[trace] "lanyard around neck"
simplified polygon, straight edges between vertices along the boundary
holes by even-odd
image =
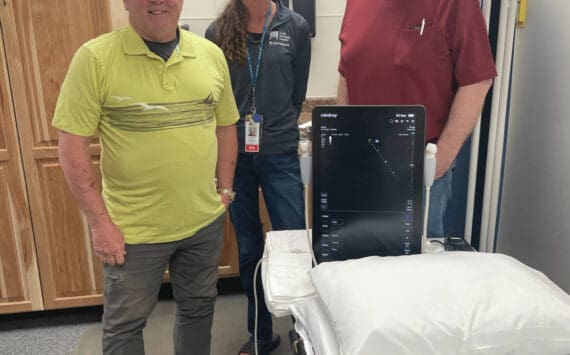
[[[248,47],[247,51],[247,55],[250,77],[252,88],[252,112],[256,112],[256,107],[255,103],[256,97],[255,90],[261,64],[261,60],[264,43],[264,39],[268,29],[270,16],[271,16],[272,6],[271,0],[269,0],[269,6],[265,21],[261,38],[260,42],[258,46],[258,53],[256,66],[254,71],[251,58],[251,55]]]

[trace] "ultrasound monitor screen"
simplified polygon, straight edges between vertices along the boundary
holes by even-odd
[[[420,253],[423,213],[423,170],[425,109],[421,106],[321,106],[314,109],[312,118],[313,178],[313,246],[318,262],[351,259],[374,255],[387,256]]]

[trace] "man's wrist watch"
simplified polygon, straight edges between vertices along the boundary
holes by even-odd
[[[216,189],[218,193],[223,195],[227,197],[231,203],[232,202],[233,202],[235,198],[236,193],[231,189],[224,187],[217,187],[217,189]]]

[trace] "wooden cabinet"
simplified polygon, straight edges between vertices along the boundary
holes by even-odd
[[[0,98],[1,102],[0,137],[0,313],[94,305],[102,303],[103,280],[101,264],[92,252],[88,225],[67,188],[57,157],[57,132],[50,124],[61,85],[72,56],[82,43],[127,22],[127,15],[119,1],[84,0],[80,1],[70,0],[53,1],[37,0],[0,0],[0,28],[1,32],[0,65]],[[228,217],[224,231],[224,247],[220,259],[220,275],[225,276],[237,276],[237,248]],[[98,141],[94,139],[91,148],[93,163],[97,166],[100,150]]]
[[[226,213],[226,218],[223,233],[223,244],[219,259],[219,269],[220,277],[232,277],[239,276],[239,271],[238,248],[234,229],[230,219],[229,213]]]
[[[31,311],[43,308],[35,247],[33,239],[32,226],[17,132],[12,95],[10,89],[10,83],[7,68],[4,41],[5,34],[3,25],[0,30],[0,177],[0,314],[9,311]]]

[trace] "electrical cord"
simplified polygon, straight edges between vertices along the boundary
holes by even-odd
[[[312,245],[312,238],[311,231],[309,227],[309,194],[308,185],[304,185],[305,199],[305,217],[306,231],[307,241],[312,260],[312,265],[315,266],[317,265],[317,261],[314,252]]]
[[[254,327],[254,348],[255,352],[254,355],[255,355],[259,354],[258,349],[258,308],[257,285],[257,275],[259,268],[264,260],[266,259],[262,257],[258,262],[255,269],[254,274],[253,284],[254,292],[255,316]]]
[[[424,171],[424,185],[426,190],[425,199],[424,216],[422,237],[421,242],[421,252],[424,253],[427,251],[430,246],[427,241],[427,232],[429,211],[430,193],[431,187],[434,181],[436,168],[436,160],[437,146],[432,143],[428,143],[425,150]]]
[[[304,139],[299,142],[300,157],[300,161],[301,177],[304,187],[305,203],[305,225],[308,245],[308,249],[311,255],[313,266],[317,265],[316,257],[315,256],[312,245],[312,240],[311,231],[309,225],[309,191],[308,189],[312,179],[312,158],[310,154],[310,149],[309,145],[310,141],[308,139]]]
[[[431,186],[426,186],[425,198],[426,200],[424,206],[424,218],[423,222],[422,243],[422,253],[423,253],[426,246],[427,240],[427,234],[428,218],[429,214],[430,198],[430,194]]]
[[[439,240],[432,240],[429,242],[439,244],[444,247],[447,245],[443,242]]]
[[[304,185],[305,219],[305,227],[309,251],[311,255],[313,266],[317,266],[317,263],[312,246],[312,240],[311,231],[309,227],[309,187],[311,180],[311,157],[309,153],[309,140],[302,140],[300,143],[300,152],[301,154],[300,159],[301,177]],[[254,327],[254,347],[255,355],[259,354],[258,349],[258,312],[257,279],[257,275],[262,262],[267,259],[263,257],[257,263],[255,268],[253,281],[255,310]]]

